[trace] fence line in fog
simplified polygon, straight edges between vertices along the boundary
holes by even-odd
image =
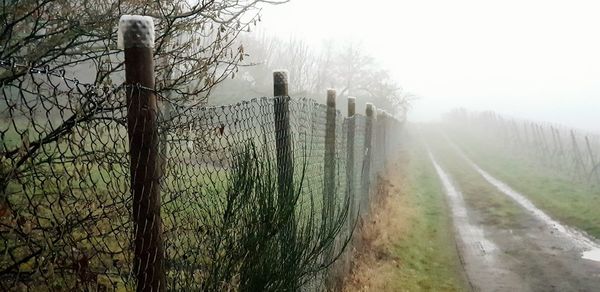
[[[514,150],[521,151],[535,158],[547,167],[569,174],[576,180],[600,186],[600,154],[598,150],[600,146],[600,137],[564,127],[545,123],[539,123],[515,119],[507,118],[492,112],[474,113],[463,111],[456,111],[451,115],[453,120],[462,122],[467,127],[485,129],[484,133],[497,135],[504,145]]]
[[[107,88],[95,88],[48,69],[17,66],[10,60],[0,61],[4,74],[12,74],[11,80],[1,85],[0,113],[6,122],[1,125],[0,212],[0,286],[4,291],[18,288],[70,290],[74,289],[203,290],[295,290],[335,285],[329,280],[348,267],[348,258],[343,256],[355,227],[368,212],[377,174],[383,170],[392,148],[397,144],[402,123],[369,103],[364,116],[355,112],[355,99],[348,98],[348,116],[343,116],[336,108],[337,98],[334,90],[328,90],[325,106],[310,99],[289,97],[287,73],[274,72],[274,97],[260,98],[231,105],[204,107],[172,102],[172,98],[158,95],[154,88],[152,44],[142,39],[148,34],[135,32],[151,26],[144,18],[135,18],[125,25],[133,30],[124,34],[126,84]]]

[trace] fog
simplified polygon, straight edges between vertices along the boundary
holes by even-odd
[[[600,6],[597,1],[553,1],[531,0],[484,1],[468,0],[447,1],[439,0],[399,1],[374,0],[370,1],[345,0],[294,0],[284,5],[263,7],[261,28],[270,34],[284,38],[293,36],[304,40],[317,48],[324,40],[331,39],[341,42],[349,41],[359,43],[387,69],[403,88],[419,97],[413,104],[409,117],[412,121],[436,120],[439,114],[458,106],[473,110],[491,110],[510,116],[563,124],[567,126],[600,132],[600,120],[594,109],[600,107],[600,39],[597,35],[600,20],[597,16]]]
[[[0,291],[309,291],[600,291],[600,117],[600,36],[600,5],[591,1],[373,0],[29,0],[3,1],[0,34],[0,206]]]

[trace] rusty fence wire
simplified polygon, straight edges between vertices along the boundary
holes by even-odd
[[[0,118],[0,290],[51,291],[89,290],[116,291],[142,290],[159,285],[158,290],[203,291],[241,290],[260,291],[323,289],[328,271],[346,250],[354,230],[362,216],[367,216],[374,181],[396,144],[402,124],[384,112],[347,117],[327,106],[306,98],[274,97],[258,98],[232,105],[205,107],[173,103],[159,95],[160,110],[150,115],[158,127],[142,145],[157,148],[139,151],[157,157],[134,157],[137,164],[132,166],[128,131],[137,131],[149,124],[142,121],[128,125],[128,100],[148,89],[137,86],[94,87],[43,69],[20,68],[7,61],[0,64],[0,74],[11,74],[1,83]],[[136,202],[132,195],[132,173],[148,176],[158,173],[152,186],[159,194],[157,202]],[[286,118],[289,122],[287,164],[282,168],[275,127],[282,115],[275,114],[277,102],[287,102]],[[144,248],[145,241],[135,245],[136,234],[157,229],[159,246],[146,246],[147,256],[141,260],[134,248]],[[159,215],[140,224],[140,208],[157,208]],[[281,188],[282,172],[287,175],[285,187]],[[348,136],[349,123],[355,131]],[[353,155],[348,155],[349,144]]]

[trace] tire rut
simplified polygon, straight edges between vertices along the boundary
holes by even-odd
[[[454,218],[460,250],[463,255],[467,274],[475,289],[479,291],[599,291],[600,283],[600,261],[594,261],[593,254],[600,249],[597,242],[582,232],[556,221],[539,209],[523,196],[482,169],[462,153],[458,147],[454,145],[459,155],[484,178],[488,184],[513,200],[516,204],[527,212],[526,218],[514,223],[514,227],[510,229],[492,224],[485,224],[486,210],[465,207],[465,211],[458,210],[459,218],[462,211],[468,220],[458,220],[455,213]],[[458,192],[462,196],[455,185],[430,153],[430,157],[446,190],[452,204],[451,193]],[[475,240],[459,231],[469,225],[474,226],[479,229],[484,240]],[[492,243],[496,249],[491,251],[493,255],[493,261],[489,261],[488,249],[483,248],[484,254],[477,256],[477,243],[486,241]]]

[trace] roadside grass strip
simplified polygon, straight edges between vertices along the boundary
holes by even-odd
[[[353,270],[347,281],[343,291],[469,291],[467,281],[454,239],[450,210],[445,201],[441,183],[435,174],[435,170],[428,157],[421,140],[412,135],[407,138],[405,148],[399,161],[393,162],[386,176],[381,180],[387,194],[361,233],[356,235],[363,240],[363,247],[358,248]]]

